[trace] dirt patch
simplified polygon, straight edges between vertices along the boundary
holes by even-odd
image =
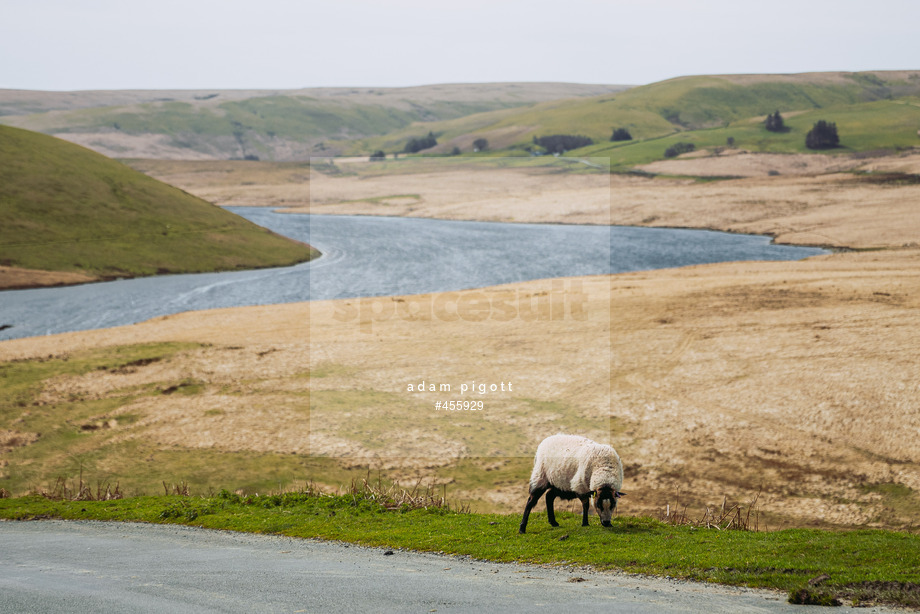
[[[36,433],[15,431],[16,430],[0,430],[0,454],[8,452],[16,448],[22,447],[33,443],[39,438],[40,434]],[[1,466],[7,466],[4,464]]]
[[[5,266],[0,266],[0,290],[68,285],[92,282],[99,278],[75,272],[61,272],[36,270]],[[0,322],[1,327],[4,322]]]
[[[307,207],[287,207],[284,211],[338,214],[383,215],[517,222],[605,223],[609,220],[610,178],[606,174],[584,175],[558,175],[549,170],[490,170],[474,173],[449,170],[405,175],[387,175],[338,177],[316,174],[311,182],[311,204]],[[383,198],[408,194],[418,195],[413,201],[396,202]]]
[[[210,202],[224,206],[306,206],[309,202],[310,189],[309,184],[310,168],[307,162],[214,161],[158,160],[144,159],[128,161],[132,167],[160,180],[188,191]]]
[[[875,580],[849,584],[841,587],[834,586],[833,590],[835,594],[849,599],[857,603],[894,603],[911,608],[920,608],[920,584],[908,582],[886,581]]]
[[[304,428],[308,420],[308,404],[301,398],[267,393],[243,396],[212,393],[189,396],[164,396],[145,399],[129,406],[124,411],[142,415],[132,429],[124,434],[122,439],[141,438],[154,441],[160,446],[187,449],[212,449],[224,451],[278,452],[294,454],[309,454],[309,440]]]
[[[880,172],[903,173],[907,174],[920,175],[920,153],[910,153],[905,155],[890,157],[886,157],[870,161],[861,166],[861,170],[872,172]]]
[[[638,166],[638,170],[656,174],[702,177],[764,177],[774,175],[813,175],[844,171],[862,166],[865,162],[845,157],[816,154],[782,154],[752,153],[741,150],[729,150],[717,155],[708,150],[701,150],[674,160],[665,160]]]

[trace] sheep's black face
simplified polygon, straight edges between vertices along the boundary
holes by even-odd
[[[602,526],[607,527],[611,527],[611,518],[616,508],[619,493],[610,488],[602,488],[597,491],[594,502],[596,510],[600,518]]]

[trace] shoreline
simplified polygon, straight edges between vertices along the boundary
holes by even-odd
[[[306,260],[287,265],[270,265],[239,269],[231,269],[207,271],[190,271],[186,272],[178,271],[173,272],[131,275],[101,275],[91,276],[80,272],[64,271],[50,271],[0,266],[0,292],[78,286],[96,283],[102,283],[126,280],[179,275],[226,273],[241,271],[255,271],[276,268],[283,268],[297,266],[320,258],[323,254],[311,246],[307,246],[317,254]],[[38,277],[39,281],[33,283],[25,282],[8,282],[12,285],[6,285],[5,274],[13,276],[31,276]],[[66,281],[78,276],[80,280]],[[48,282],[41,282],[43,277]]]
[[[328,215],[362,217],[378,217],[427,219],[445,222],[480,222],[501,224],[534,225],[581,226],[607,226],[613,228],[631,228],[671,230],[682,230],[721,233],[736,235],[744,235],[754,237],[770,237],[772,245],[821,249],[834,253],[869,251],[874,251],[886,249],[899,249],[895,247],[867,248],[862,249],[848,246],[837,246],[829,244],[803,244],[787,242],[776,242],[779,235],[775,233],[757,232],[748,232],[727,228],[696,226],[681,226],[626,224],[613,223],[607,224],[584,222],[546,221],[500,221],[476,218],[446,218],[420,215],[416,216],[403,216],[380,213],[357,213],[351,214],[329,213],[315,213],[277,208],[273,212],[286,215]],[[225,205],[225,207],[242,207],[239,205]]]
[[[350,214],[328,213],[314,213],[274,208],[272,212],[287,215],[344,215],[356,217],[378,217],[426,219],[447,222],[481,222],[501,224],[533,225],[584,226],[608,226],[612,228],[639,228],[655,230],[682,230],[721,233],[757,237],[769,237],[771,245],[820,249],[830,253],[858,252],[863,250],[846,246],[837,246],[826,244],[802,244],[786,242],[777,242],[777,235],[772,233],[757,233],[714,227],[684,226],[662,226],[627,224],[617,224],[579,223],[560,221],[499,221],[475,218],[445,218],[430,216],[404,216],[379,213],[360,213]],[[23,269],[15,267],[0,267],[0,292],[11,291],[74,286],[123,280],[165,276],[232,272],[250,270],[252,271],[279,267],[268,266],[243,269],[208,271],[157,273],[147,275],[97,276],[76,281],[65,281],[71,276],[91,277],[82,273],[67,271],[50,271]],[[52,281],[29,284],[28,282],[15,282],[19,285],[5,285],[3,275],[4,269],[47,278]],[[287,266],[297,266],[306,262],[319,261],[323,256],[322,252],[310,259]],[[241,205],[221,205],[222,208],[231,209]],[[815,254],[804,259],[825,254]],[[893,249],[891,246],[879,249]]]
[[[378,223],[370,226],[396,242],[403,234],[417,232],[431,240],[431,245],[417,245],[418,254],[406,259],[407,266],[435,255],[439,245],[458,236],[498,236],[516,247],[508,249],[508,257],[523,266],[516,275],[498,274],[493,246],[483,244],[490,254],[487,259],[472,253],[463,257],[492,274],[472,275],[445,285],[434,277],[424,283],[388,285],[390,295],[419,296],[435,291],[454,292],[491,287],[503,280],[518,278],[522,282],[574,278],[578,273],[614,277],[632,272],[674,269],[713,263],[791,261],[826,255],[830,251],[798,246],[776,246],[765,236],[700,229],[678,229],[626,226],[568,225],[566,247],[559,245],[561,252],[584,253],[579,237],[590,238],[597,248],[588,268],[579,265],[531,267],[523,264],[528,258],[530,236],[557,237],[552,224],[503,223],[425,218],[378,217]],[[132,324],[181,310],[195,311],[226,307],[323,300],[326,295],[283,291],[274,292],[270,280],[264,291],[234,291],[232,300],[164,300],[160,293],[195,294],[214,285],[247,283],[249,269],[223,272],[170,275],[165,279],[131,284],[132,277],[117,278],[125,285],[98,287],[80,293],[50,288],[48,292],[7,297],[10,302],[3,325],[11,329],[0,338],[20,338]],[[282,214],[252,209],[237,212],[271,228],[287,228],[292,235],[305,235],[309,221],[304,217],[294,223],[284,220]],[[341,249],[352,250],[347,236],[341,236],[342,244],[333,239],[337,228],[359,226],[348,233],[371,240],[377,231],[359,230],[365,226],[353,220],[374,216],[343,216],[337,220],[325,217],[333,229],[327,238]],[[89,310],[61,305],[80,296],[106,307],[106,312],[123,316],[97,317]],[[290,271],[309,276],[310,263],[300,263],[292,267],[270,268],[259,279],[282,279]],[[351,285],[334,295],[347,296],[352,300],[382,299],[370,286],[359,296]],[[39,305],[53,300],[55,304],[46,306],[47,318],[37,314],[30,315],[28,305]],[[638,251],[635,258],[623,247],[634,242]],[[362,255],[371,268],[375,252]],[[456,263],[446,263],[444,271],[449,274]],[[323,266],[324,259],[320,255],[315,266]],[[123,301],[124,296],[133,297],[130,304]]]

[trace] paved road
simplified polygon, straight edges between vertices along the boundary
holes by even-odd
[[[466,558],[398,551],[388,556],[385,550],[316,541],[212,531],[177,526],[53,521],[45,522],[0,522],[0,613],[89,612],[486,612],[490,614],[530,611],[673,613],[677,612],[815,612],[814,608],[788,605],[781,594],[609,573],[482,562]],[[883,609],[860,609],[861,614]]]

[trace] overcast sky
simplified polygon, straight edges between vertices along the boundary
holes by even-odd
[[[641,84],[689,74],[762,73],[919,69],[920,61],[920,0],[631,0],[323,0],[0,0],[0,88],[57,90],[124,89],[294,88],[324,86],[402,86],[438,83],[517,81],[561,81],[587,83]]]

